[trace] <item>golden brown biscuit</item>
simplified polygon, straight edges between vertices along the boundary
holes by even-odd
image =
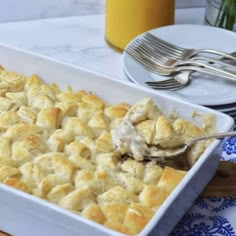
[[[109,127],[108,125],[108,121],[103,112],[99,112],[95,114],[94,114],[92,118],[89,120],[88,125],[93,131],[93,133],[94,133],[96,137],[98,137],[103,133],[101,132],[108,131]]]
[[[191,148],[187,153],[187,157],[189,166],[193,166],[193,165],[199,158],[204,152],[208,146],[212,143],[212,140],[209,140],[205,141],[200,141],[193,145]]]
[[[135,194],[138,194],[142,190],[144,186],[143,182],[139,179],[134,177],[134,176],[129,173],[120,173],[119,172],[118,177],[121,182],[123,186],[126,190]]]
[[[86,93],[86,92],[81,90],[81,91],[76,92],[72,92],[70,89],[70,88],[65,91],[58,94],[57,97],[58,101],[62,102],[71,103],[69,102],[76,103],[80,102],[84,95],[85,97]]]
[[[57,203],[70,192],[74,190],[74,188],[72,184],[68,183],[65,183],[67,184],[58,185],[51,189],[52,190],[48,193],[47,198],[50,202]]]
[[[82,121],[87,124],[90,119],[92,118],[95,113],[103,111],[102,110],[102,109],[98,107],[94,106],[93,106],[89,103],[83,102],[79,102],[78,104],[78,108],[76,114],[78,118]]]
[[[110,152],[112,153],[101,153],[97,154],[96,161],[97,165],[104,168],[105,169],[109,168],[110,169],[116,169],[117,167],[117,163],[118,165],[119,158],[116,153]]]
[[[154,214],[154,212],[148,208],[137,203],[131,203],[130,207],[128,209],[123,223],[129,230],[131,234],[136,234],[140,232],[145,226],[147,224]]]
[[[122,171],[130,173],[132,176],[142,179],[144,175],[145,167],[143,163],[142,162],[138,162],[134,160],[129,159],[125,161],[121,164],[121,169]]]
[[[23,89],[25,84],[27,80],[27,78],[25,76],[21,75],[18,73],[13,72],[4,70],[1,70],[0,73],[0,80],[7,84],[8,90],[9,91],[15,91],[13,92],[19,91]]]
[[[149,208],[159,208],[163,203],[169,195],[170,193],[167,189],[159,187],[158,187],[155,185],[146,185],[143,190],[139,195],[139,199],[140,203]]]
[[[17,112],[11,111],[8,111],[0,113],[0,129],[3,130],[8,128],[11,127],[11,126],[21,122],[21,118],[15,113]]]
[[[26,106],[27,104],[26,93],[24,92],[7,92],[5,95],[5,97],[11,100],[16,104],[19,106]]]
[[[56,174],[50,174],[52,175],[48,175],[42,179],[38,187],[38,188],[40,192],[41,197],[46,198],[51,189],[59,185],[61,185],[67,183],[67,180],[63,178],[64,177]]]
[[[24,90],[28,91],[29,89],[36,86],[37,87],[41,87],[39,86],[43,85],[43,81],[36,75],[33,75],[29,77],[26,81],[24,88]]]
[[[8,87],[7,84],[0,82],[0,96],[4,96],[7,92],[8,91]]]
[[[92,170],[84,169],[77,172],[74,180],[75,184],[75,186],[78,190],[79,189],[86,187],[89,187],[94,194],[98,194],[103,192],[102,183],[98,181],[94,178],[94,171]]]
[[[20,107],[16,112],[18,116],[22,119],[23,123],[34,124],[36,120],[37,117],[36,116],[35,112],[28,107],[26,106],[20,106]]]
[[[130,120],[133,124],[136,124],[140,122],[149,119],[154,120],[158,119],[156,118],[161,115],[161,113],[159,109],[150,98],[145,97],[137,102],[137,103],[130,108],[125,117]]]
[[[79,156],[70,155],[68,159],[71,161],[76,168],[80,169],[95,170],[96,168],[95,164],[93,163],[89,160]]]
[[[38,113],[41,109],[47,108],[51,108],[54,107],[54,103],[53,99],[52,99],[47,95],[43,94],[39,94],[41,95],[38,95],[36,99],[33,100],[30,106],[31,106],[32,110]]]
[[[133,202],[137,202],[138,200],[138,196],[126,190],[120,186],[116,186],[116,187],[110,189],[104,193],[98,196],[97,199],[98,203],[101,204],[106,204],[119,203],[123,203],[125,204]]]
[[[154,162],[150,162],[148,163],[147,163],[145,167],[145,171],[143,181],[144,183],[150,185],[150,184],[153,185],[157,184],[163,172],[163,169]]]
[[[30,187],[32,188],[36,187],[36,185],[33,174],[34,172],[34,164],[32,162],[28,162],[24,164],[19,167],[19,169],[21,173],[21,180],[25,183]]]
[[[25,147],[23,142],[19,141],[12,143],[12,157],[11,157],[16,163],[18,167],[27,162],[32,160],[33,156],[33,154],[27,150],[27,148]]]
[[[178,136],[173,127],[171,123],[167,119],[165,116],[159,116],[157,119],[155,127],[155,135],[153,140],[153,144],[157,144],[165,148],[171,148],[179,146],[183,144],[184,143],[184,139],[180,136]]]
[[[9,138],[1,137],[0,138],[0,149],[1,157],[3,158],[10,159],[11,157],[11,143]]]
[[[59,205],[65,208],[73,210],[77,210],[79,211],[84,209],[90,205],[90,204],[95,203],[95,197],[91,191],[88,187],[83,187],[85,188],[78,189],[71,192],[59,201]]]
[[[40,136],[44,135],[45,130],[42,128],[32,124],[28,124],[20,123],[12,126],[4,133],[3,137],[9,138],[10,140],[15,141],[21,141],[28,137],[28,136],[33,135]]]
[[[183,179],[187,172],[185,171],[176,170],[176,169],[169,167],[165,167],[161,176],[160,180],[158,182],[157,186],[164,189],[169,192],[173,191],[175,187],[179,184],[182,179]]]
[[[111,204],[105,204],[100,206],[101,210],[102,208],[103,213],[105,216],[109,221],[110,222],[119,223],[123,223],[127,210],[129,206],[129,204],[119,203],[113,203]]]
[[[54,168],[54,164],[53,159],[56,154],[56,156],[61,155],[63,157],[65,157],[65,155],[61,153],[57,152],[49,152],[44,154],[43,154],[39,156],[36,159],[35,157],[34,164],[35,164],[41,168],[45,173],[45,175],[47,175],[53,173]]]
[[[105,103],[99,98],[95,95],[91,93],[91,94],[84,95],[82,98],[82,101],[86,103],[90,104],[90,106],[98,109],[103,109],[105,105]]]
[[[9,99],[4,97],[0,97],[0,110],[1,112],[6,111],[16,111],[18,107],[18,105],[13,101]]]
[[[90,127],[79,119],[78,117],[68,117],[62,121],[62,127],[65,131],[71,135],[73,134],[74,137],[78,136],[78,137],[82,138],[86,137],[90,137],[93,138],[94,136],[94,134]]]
[[[62,112],[61,112],[60,108],[54,107],[50,108],[47,108],[41,109],[37,116],[36,125],[37,125],[46,129],[47,130],[52,130],[57,129],[59,128],[62,116]]]
[[[55,96],[50,86],[44,83],[40,84],[42,85],[31,86],[27,92],[27,97],[29,106],[31,104],[33,100],[37,99],[37,97],[41,95],[45,95],[49,97],[50,99],[54,101],[55,100]]]
[[[26,184],[20,180],[15,178],[7,178],[3,183],[14,188],[30,194],[32,192],[28,185]]]
[[[65,146],[65,153],[69,156],[73,155],[74,156],[80,156],[80,157],[88,159],[90,156],[91,152],[89,148],[84,144],[78,141],[75,141]]]
[[[20,171],[14,167],[8,166],[4,166],[0,168],[0,182],[4,182],[7,178],[16,176],[20,174]]]
[[[110,152],[114,151],[113,145],[112,142],[111,134],[109,132],[105,131],[103,132],[102,132],[100,136],[97,138],[96,145],[95,147],[98,152]]]
[[[49,151],[48,147],[45,144],[43,140],[39,137],[35,135],[29,135],[26,139],[22,140],[22,143],[24,147],[36,157],[38,155]]]
[[[125,116],[128,111],[130,107],[128,104],[121,103],[113,106],[109,106],[104,109],[104,112],[107,117],[111,120],[113,120],[117,118],[121,118]]]
[[[64,148],[65,145],[73,141],[74,139],[74,134],[68,130],[62,129],[58,129],[54,131],[48,139],[47,141],[49,149],[52,151],[57,152],[63,152]]]
[[[110,220],[109,220],[105,222],[104,225],[105,226],[111,229],[122,233],[126,235],[130,235],[131,233],[128,228],[127,226],[123,225],[123,223],[120,223],[114,222]]]
[[[73,101],[74,102],[60,102],[55,104],[55,107],[57,107],[61,110],[62,114],[62,120],[65,117],[71,117],[76,115],[76,112],[78,107],[77,103]]]
[[[54,155],[52,160],[53,162],[54,173],[61,177],[67,182],[71,182],[74,172],[76,169],[72,162],[67,158],[63,157],[59,155]]]
[[[190,141],[189,140],[189,139],[203,135],[204,133],[203,129],[201,129],[188,121],[184,119],[177,119],[173,124],[173,126],[176,132],[179,136],[181,135],[185,141],[186,142]]]
[[[147,144],[151,144],[154,136],[155,130],[155,121],[153,120],[147,120],[143,121],[139,123],[135,126],[137,130],[144,138]]]
[[[92,203],[81,212],[81,215],[100,224],[104,224],[104,223],[106,219],[104,215],[99,206],[100,205],[98,205],[94,203]]]
[[[7,158],[3,156],[0,156],[0,168],[5,166],[16,167],[16,162],[13,160]]]

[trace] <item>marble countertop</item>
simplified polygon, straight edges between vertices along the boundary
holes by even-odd
[[[39,54],[46,55],[68,63],[87,68],[91,70],[110,75],[118,79],[123,79],[122,68],[122,54],[111,49],[106,43],[104,39],[104,15],[88,15],[86,16],[67,17],[59,18],[43,19],[28,21],[4,23],[0,23],[0,42],[20,48],[38,53]],[[204,8],[193,8],[189,9],[176,9],[176,24],[203,24],[204,14]]]
[[[0,1],[1,5],[0,10],[0,22],[20,21],[25,20],[42,19],[56,17],[60,17],[77,16],[93,14],[103,14],[105,9],[105,0],[53,0],[47,1],[49,0],[14,0]],[[177,8],[196,7],[204,7],[206,0],[175,0]]]

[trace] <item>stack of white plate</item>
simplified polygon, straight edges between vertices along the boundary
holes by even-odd
[[[220,78],[197,73],[193,73],[191,77],[191,83],[187,86],[181,89],[175,91],[163,90],[156,90],[157,93],[167,93],[174,97],[184,99],[188,101],[209,107],[232,116],[236,120],[236,82]],[[232,52],[236,51],[236,34],[233,32],[213,27],[198,25],[174,25],[156,29],[149,32],[155,35],[174,44],[188,48],[210,48],[227,52]],[[136,62],[124,51],[123,56],[123,64],[124,78],[129,81],[144,86],[149,87],[144,83],[147,81],[156,81],[166,79],[161,76],[151,73],[145,69]]]

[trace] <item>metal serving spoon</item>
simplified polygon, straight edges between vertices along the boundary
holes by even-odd
[[[176,161],[176,160],[178,156],[178,160],[182,158],[182,159],[185,158],[184,154],[196,143],[202,140],[213,139],[222,139],[226,137],[235,136],[236,136],[236,131],[230,131],[232,132],[227,132],[212,134],[210,134],[198,137],[193,139],[188,143],[174,149],[165,149],[156,151],[152,153],[151,148],[149,152],[147,152],[143,153],[144,160],[149,161],[155,161],[157,164],[164,165],[167,163]]]

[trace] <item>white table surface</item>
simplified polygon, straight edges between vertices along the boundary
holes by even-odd
[[[86,15],[93,14],[104,14],[105,8],[105,0],[39,0],[0,0],[0,22],[19,21],[25,20],[42,19],[55,17],[76,16]],[[206,0],[175,0],[177,8],[196,7],[201,7],[205,6]]]
[[[119,79],[122,79],[122,54],[111,49],[106,43],[104,39],[104,15],[87,15],[85,16],[55,18],[27,21],[4,23],[0,23],[0,42],[4,43],[58,59],[65,62],[88,68],[94,71],[107,74]],[[192,8],[190,9],[180,9],[176,10],[176,24],[203,24],[204,14],[204,8]]]

